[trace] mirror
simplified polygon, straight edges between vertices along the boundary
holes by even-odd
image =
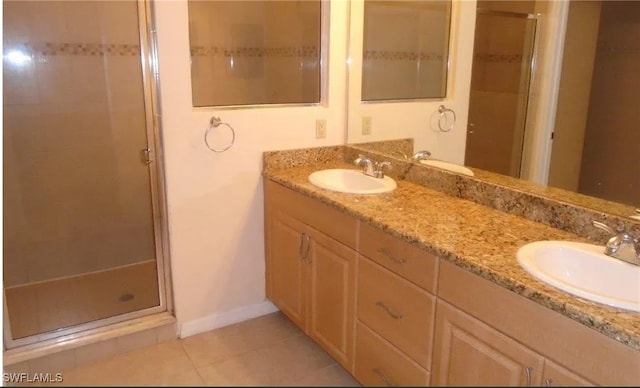
[[[188,0],[192,101],[194,107],[255,105],[264,104],[318,104],[321,100],[321,50],[321,29],[324,11],[321,0],[295,1],[212,1]]]
[[[420,1],[368,1],[364,2],[363,36],[362,101],[399,100],[406,99],[441,98],[445,96],[448,57],[450,16],[451,2],[442,0]]]
[[[451,14],[450,58],[446,96],[435,100],[386,101],[374,104],[363,100],[360,92],[363,67],[362,34],[366,16],[362,0],[351,0],[348,143],[353,144],[410,138],[414,141],[414,151],[429,150],[434,158],[463,165],[470,154],[470,136],[482,136],[482,119],[495,128],[509,117],[509,137],[503,150],[475,149],[477,156],[505,153],[505,160],[513,164],[497,172],[540,184],[552,186],[605,200],[598,205],[614,202],[631,216],[640,204],[640,133],[636,119],[640,98],[640,58],[637,43],[640,39],[640,1],[465,1],[453,0]],[[456,117],[440,113],[440,105],[453,110]],[[490,146],[500,135],[495,133],[484,138]],[[476,20],[485,34],[476,36]],[[440,130],[444,119],[444,127],[454,126],[450,133]],[[503,84],[509,78],[515,79],[514,87]],[[502,46],[494,44],[497,38],[503,38]],[[519,33],[522,39],[507,39]],[[473,168],[491,170],[486,167],[468,165]],[[481,174],[485,180],[493,174]],[[388,156],[403,158],[399,153]],[[480,68],[484,74],[473,74]],[[489,51],[478,51],[481,46]],[[497,118],[487,119],[493,113]],[[565,35],[567,40],[556,38]]]

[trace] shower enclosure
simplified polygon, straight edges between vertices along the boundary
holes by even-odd
[[[11,348],[167,310],[165,260],[166,228],[160,221],[163,209],[162,176],[156,151],[160,149],[155,115],[155,86],[150,66],[154,63],[149,37],[149,4],[144,1],[4,1],[3,52],[3,259],[5,347]]]
[[[476,19],[474,50],[465,159],[465,165],[516,177],[520,176],[532,67],[534,55],[537,18],[535,14],[523,12],[521,8],[529,3],[513,1],[497,2],[501,9],[483,8],[492,6],[496,7],[496,2],[479,1]]]

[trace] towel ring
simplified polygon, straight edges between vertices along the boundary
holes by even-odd
[[[444,105],[440,105],[438,111],[440,115],[440,116],[438,120],[438,127],[440,131],[444,132],[448,132],[454,128],[456,120],[456,116],[455,112],[451,109],[450,108],[446,108]],[[444,118],[445,124],[447,120],[446,113],[450,111],[453,117],[453,121],[450,126],[446,127],[447,126],[443,127],[442,122]]]
[[[228,123],[222,122],[219,117],[213,116],[210,120],[210,124],[205,132],[204,136],[204,140],[206,145],[211,151],[218,152],[224,152],[228,150],[228,149],[232,147],[235,141],[235,132],[233,128]],[[210,131],[216,128],[221,125],[224,125],[228,127],[231,132],[232,137],[230,143],[226,147],[219,149],[213,148],[209,143],[207,137]]]

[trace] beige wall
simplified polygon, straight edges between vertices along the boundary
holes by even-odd
[[[153,1],[157,25],[162,123],[166,171],[172,278],[176,313],[179,322],[181,335],[187,336],[254,316],[273,308],[265,301],[263,205],[262,186],[262,155],[264,151],[343,144],[345,137],[345,100],[348,2],[330,1],[329,60],[326,64],[329,72],[328,97],[325,105],[251,108],[224,110],[211,107],[194,108],[191,101],[188,10],[186,1]],[[206,148],[202,137],[212,115],[219,116],[234,127],[237,136],[234,146],[224,153],[213,153]],[[326,139],[315,139],[316,119],[326,120]]]
[[[137,24],[136,2],[4,1],[3,51],[20,50],[29,58],[20,64],[4,61],[3,130],[4,243],[3,252],[5,286],[50,279],[153,259],[154,253],[148,170],[140,159],[140,150],[146,147],[146,139]]]

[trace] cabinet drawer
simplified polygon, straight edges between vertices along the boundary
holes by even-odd
[[[594,386],[594,384],[557,364],[549,360],[545,360],[545,363],[543,373],[543,382],[545,386]]]
[[[290,215],[319,231],[328,235],[351,248],[356,249],[357,229],[357,220],[354,218],[318,200],[303,195],[272,181],[265,179],[264,183],[265,203],[268,203],[270,208],[279,208],[284,210]]]
[[[378,386],[382,385],[393,386],[428,386],[430,377],[428,372],[422,368],[360,322],[358,322],[356,328],[356,347],[355,376],[358,381],[365,386]]]
[[[431,359],[432,336],[434,323],[435,297],[423,290],[364,257],[360,256],[358,274],[358,289],[357,318],[394,345],[426,369],[430,369]]]
[[[438,261],[437,257],[407,243],[393,236],[374,228],[367,224],[361,222],[359,245],[359,252],[388,269],[413,282],[425,290],[435,293],[436,287],[436,278]]]

